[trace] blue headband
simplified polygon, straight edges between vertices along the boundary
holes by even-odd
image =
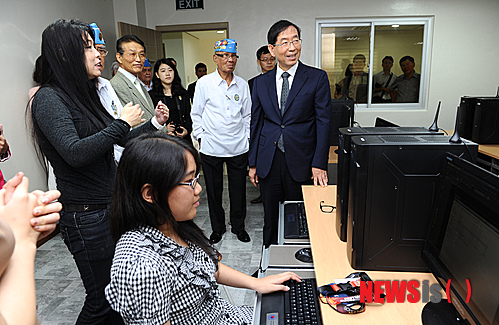
[[[96,46],[98,44],[105,45],[105,42],[103,38],[102,33],[100,29],[95,23],[92,23],[88,25],[92,30],[94,34],[94,37],[95,41],[94,42]]]
[[[237,54],[237,44],[235,40],[233,39],[222,39],[224,40],[217,41],[215,45],[215,52],[222,52],[233,53]]]

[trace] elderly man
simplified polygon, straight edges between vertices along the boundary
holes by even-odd
[[[223,163],[227,166],[230,206],[230,219],[232,231],[241,242],[249,242],[250,238],[245,229],[244,223],[246,215],[246,177],[249,142],[249,131],[251,108],[251,101],[247,82],[233,73],[238,59],[236,42],[232,39],[224,39],[216,43],[213,59],[217,66],[217,71],[200,78],[197,83],[191,114],[193,123],[193,133],[195,137],[199,141],[201,158],[207,193],[212,232],[210,239],[213,243],[219,242],[226,230],[224,210],[222,206],[223,174]]]
[[[152,89],[152,67],[148,59],[146,57],[142,71],[138,74],[139,79],[144,87],[149,91]]]
[[[144,113],[143,118],[148,120],[155,115],[153,102],[148,93],[146,88],[142,85],[138,76],[142,71],[146,56],[144,42],[134,35],[126,35],[117,40],[117,49],[116,58],[120,65],[116,74],[111,80],[111,84],[120,100],[122,105],[132,102],[134,104],[139,104]],[[162,105],[161,100],[157,105]]]
[[[415,62],[413,57],[409,56],[403,56],[399,62],[403,75],[398,76],[395,81],[390,87],[390,93],[394,102],[403,103],[417,103],[419,100],[420,78],[420,74],[415,72]]]
[[[120,117],[123,106],[120,101],[110,82],[104,78],[100,77],[95,78],[95,82],[100,100],[105,109],[116,119]],[[100,54],[101,62],[100,71],[104,70],[106,56],[108,53],[102,33],[100,29],[94,22],[88,25],[91,27],[94,34],[95,42],[94,40],[95,47]],[[114,146],[114,158],[116,163],[118,163],[121,157],[124,148],[116,144]],[[160,125],[155,118],[151,120],[153,124],[157,129],[163,129],[165,126]],[[166,106],[163,103],[160,107],[167,110]]]
[[[328,78],[325,71],[305,65],[299,61],[302,47],[299,27],[288,20],[280,20],[270,28],[267,36],[271,55],[277,59],[277,68],[256,78],[252,90],[251,136],[249,154],[250,180],[256,187],[259,183],[264,209],[264,221],[263,236],[265,248],[277,242],[278,214],[279,201],[296,200],[303,200],[301,186],[307,184],[327,186],[327,167],[329,147],[329,135],[331,112],[331,96]]]

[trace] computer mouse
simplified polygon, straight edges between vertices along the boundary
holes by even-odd
[[[300,261],[303,262],[307,263],[311,263],[313,262],[311,248],[305,248],[298,250],[295,254],[295,258]]]

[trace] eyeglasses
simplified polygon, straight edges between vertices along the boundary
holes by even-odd
[[[198,173],[195,178],[191,181],[190,182],[186,182],[178,183],[178,185],[184,185],[189,186],[193,189],[195,189],[198,183],[198,182],[200,175],[199,173]]]
[[[265,58],[258,61],[266,62],[270,62],[268,63],[275,62],[275,58],[273,57],[269,57],[271,58]]]
[[[228,59],[229,61],[229,58],[234,60],[239,58],[239,56],[235,54],[226,54],[228,53],[221,54],[217,53],[214,55],[218,55],[217,56],[222,58],[227,61]]]
[[[332,213],[336,208],[335,206],[323,204],[324,202],[325,201],[320,201],[320,208],[323,213]]]
[[[145,52],[137,53],[131,52],[127,52],[126,55],[133,60],[136,60],[134,59],[138,58],[142,61],[145,61],[146,57],[146,56]],[[122,55],[123,57],[124,53],[123,52],[119,52],[121,56]]]
[[[299,47],[297,46],[301,45],[302,40],[300,39],[295,39],[290,42],[288,41],[284,41],[280,44],[274,44],[274,46],[279,46],[283,49],[288,49],[291,45],[292,43],[295,47]]]
[[[103,58],[104,57],[110,52],[103,47],[99,47],[101,48],[96,48],[96,49],[100,54]]]

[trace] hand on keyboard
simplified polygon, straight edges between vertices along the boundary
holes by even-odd
[[[255,290],[263,294],[269,293],[277,291],[288,291],[289,287],[283,283],[289,280],[293,280],[297,282],[301,282],[301,277],[292,272],[286,272],[278,274],[267,276],[263,278],[259,279],[255,279],[256,284],[255,285]]]

